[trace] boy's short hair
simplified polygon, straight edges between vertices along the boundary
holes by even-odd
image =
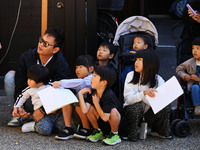
[[[94,71],[94,72],[100,76],[100,81],[105,80],[107,81],[107,86],[111,87],[115,82],[116,78],[116,72],[113,68],[106,66],[95,66]]]
[[[106,42],[102,42],[99,46],[99,47],[102,46],[108,48],[110,50],[110,54],[114,54],[114,56],[116,52],[115,47],[112,43]]]
[[[88,68],[88,69],[90,68],[88,67],[95,66],[95,59],[90,55],[80,55],[76,60],[75,66],[79,66],[82,65]]]
[[[200,45],[200,37],[196,37],[197,38],[194,38],[193,42],[192,40],[192,45]]]
[[[32,79],[33,80],[37,83],[44,82],[42,83],[46,85],[47,83],[48,85],[49,79],[49,72],[47,68],[39,64],[36,64],[32,66],[28,69],[27,75],[28,79]]]
[[[143,39],[145,44],[149,45],[148,46],[148,48],[152,48],[153,46],[151,38],[147,35],[141,34],[137,34],[139,35],[135,36],[133,40],[138,37]]]
[[[54,47],[59,47],[60,49],[64,46],[65,36],[65,35],[63,31],[60,27],[56,27],[52,28],[48,28],[45,32],[44,34],[47,34],[51,36],[55,37],[55,41],[56,45],[55,43]]]

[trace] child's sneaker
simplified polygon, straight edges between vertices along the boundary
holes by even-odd
[[[104,143],[110,145],[114,145],[121,142],[120,136],[117,134],[115,134],[111,132],[107,138],[102,141]]]
[[[102,131],[97,130],[99,129],[94,129],[92,134],[86,138],[88,140],[92,142],[96,142],[102,139],[103,138],[103,134]]]
[[[33,121],[26,123],[23,125],[21,130],[23,131],[21,132],[31,132],[35,131],[35,122]]]
[[[91,136],[91,130],[83,128],[78,131],[78,132],[73,135],[75,137],[81,139],[86,139],[90,134]]]
[[[158,137],[164,139],[172,139],[174,137],[171,135],[165,136],[158,134],[160,133],[154,132],[150,132],[150,135],[153,136]]]
[[[56,136],[55,135],[55,139],[63,140],[67,140],[68,139],[73,138],[74,130],[70,127],[64,127],[66,128],[62,131]]]
[[[17,127],[21,125],[22,123],[23,118],[19,117],[14,117],[8,122],[7,126],[13,127]]]

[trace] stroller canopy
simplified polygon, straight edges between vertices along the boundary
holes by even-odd
[[[129,34],[130,33],[137,32],[142,31],[140,32],[145,32],[155,37],[155,44],[157,47],[158,41],[158,35],[157,31],[155,27],[151,21],[145,17],[141,16],[134,16],[130,17],[126,19],[118,26],[113,43],[114,45],[119,46],[119,42],[118,41],[121,35]]]

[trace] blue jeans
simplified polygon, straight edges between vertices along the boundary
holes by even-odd
[[[192,99],[194,106],[199,105],[200,105],[200,89],[199,85],[195,84],[193,84],[190,88]]]
[[[48,115],[47,115],[37,123],[35,124],[35,128],[36,132],[41,133],[39,134],[44,135],[46,136],[51,134],[53,129],[57,129],[62,130],[64,127],[64,123],[62,115],[62,111],[60,110],[59,109],[56,113],[52,113]]]
[[[15,78],[14,80],[15,76],[15,71],[10,71],[5,75],[4,80],[4,89],[7,97],[9,101],[10,106],[11,105],[13,105],[15,101],[14,100],[15,83]]]

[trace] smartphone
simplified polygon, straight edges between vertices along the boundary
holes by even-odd
[[[194,16],[198,15],[196,13],[189,4],[186,5],[187,7],[193,14]]]

